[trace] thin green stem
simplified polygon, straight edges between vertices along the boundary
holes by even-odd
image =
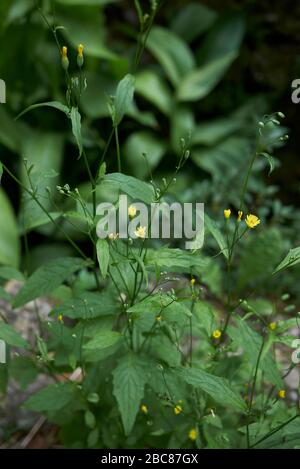
[[[118,172],[120,172],[122,171],[121,166],[121,157],[120,148],[119,139],[118,130],[118,126],[116,126],[114,127],[115,137],[116,144],[117,158],[118,168]]]

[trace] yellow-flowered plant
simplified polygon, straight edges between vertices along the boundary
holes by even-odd
[[[225,219],[229,219],[231,215],[231,209],[225,209],[224,211],[224,215]]]
[[[257,216],[252,214],[248,214],[246,217],[245,222],[248,227],[248,228],[252,229],[256,227],[256,226],[260,224],[260,220]]]

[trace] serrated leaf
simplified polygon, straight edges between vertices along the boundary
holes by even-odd
[[[78,399],[78,392],[75,384],[67,383],[62,383],[58,384],[52,384],[42,389],[32,396],[25,402],[24,406],[28,409],[38,412],[51,411],[58,411],[62,409],[74,399]]]
[[[189,384],[206,392],[210,397],[223,406],[228,406],[239,411],[246,411],[246,403],[239,394],[234,391],[228,381],[223,378],[210,374],[203,370],[194,368],[186,368],[180,370],[182,378]]]
[[[111,347],[117,343],[121,340],[122,336],[123,335],[118,332],[109,330],[107,331],[100,331],[97,333],[95,335],[91,340],[84,345],[84,349],[89,350],[100,350]]]
[[[144,394],[144,389],[147,379],[147,375],[145,370],[144,363],[140,358],[132,354],[128,354],[119,361],[118,365],[113,372],[113,393],[117,400],[124,428],[125,434],[129,435],[133,427],[139,408],[141,400]]]
[[[182,269],[183,271],[190,272],[193,267],[196,268],[202,269],[206,267],[209,261],[205,259],[197,253],[194,254],[180,249],[163,247],[159,249],[148,249],[147,254],[145,260],[145,264],[149,266],[155,266],[163,268]]]
[[[5,343],[9,345],[23,348],[27,348],[28,344],[26,340],[22,338],[20,334],[15,331],[12,326],[8,324],[3,321],[0,321],[0,339],[4,341]]]
[[[36,298],[50,293],[70,277],[75,272],[87,266],[87,262],[79,258],[66,257],[55,259],[41,266],[31,275],[23,287],[16,296],[13,306],[16,308],[21,306]]]
[[[92,292],[85,292],[54,308],[52,314],[57,315],[61,314],[64,316],[74,319],[92,319],[104,316],[108,316],[116,313],[118,307],[113,297],[107,292],[96,293]]]
[[[109,246],[108,242],[104,239],[98,239],[96,244],[97,256],[98,261],[103,278],[106,278],[109,264],[110,253],[109,252]]]

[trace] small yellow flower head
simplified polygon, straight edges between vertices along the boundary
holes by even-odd
[[[279,390],[278,395],[279,398],[284,399],[286,398],[286,391],[282,389],[283,390]]]
[[[134,205],[130,205],[128,208],[128,214],[130,218],[134,218],[136,215],[137,210],[135,206]]]
[[[195,441],[197,437],[197,432],[196,428],[192,428],[189,432],[188,434],[188,438],[192,441]]]
[[[83,52],[84,50],[84,46],[81,44],[79,44],[78,47],[77,63],[79,68],[81,68],[83,66],[84,60]]]
[[[229,219],[231,215],[231,210],[229,209],[225,209],[224,211],[224,215],[225,219]]]
[[[214,330],[212,336],[214,337],[212,338],[219,339],[221,337],[222,333],[219,329],[215,329],[217,330]]]
[[[277,326],[277,323],[275,322],[271,322],[268,326],[268,328],[272,331],[276,330]]]
[[[139,226],[135,231],[134,233],[136,237],[144,239],[146,236],[146,227]]]
[[[245,222],[250,229],[252,229],[256,227],[256,226],[260,224],[260,220],[257,216],[252,214],[248,214],[245,220]]]
[[[146,405],[145,404],[141,405],[141,409],[140,407],[142,413],[147,414],[148,414],[148,409]]]
[[[68,50],[66,46],[63,46],[61,52],[62,57],[61,62],[62,66],[65,71],[67,71],[69,67],[68,52]]]
[[[175,415],[180,415],[178,414],[182,413],[183,409],[181,405],[177,404],[174,408],[174,411]]]
[[[243,212],[244,211],[238,211],[238,215],[237,220],[239,222],[242,220]]]
[[[156,321],[159,322],[161,322],[162,318],[160,315],[156,317]]]
[[[59,314],[57,318],[58,321],[62,323],[63,323],[63,318],[62,314]]]
[[[193,287],[195,284],[196,281],[193,277],[190,281],[191,286]]]
[[[108,236],[109,240],[113,241],[111,240],[116,240],[118,238],[118,234],[112,233],[111,232]]]

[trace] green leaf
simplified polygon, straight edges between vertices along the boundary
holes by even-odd
[[[9,370],[10,374],[20,385],[21,389],[25,390],[28,386],[30,384],[38,377],[39,371],[32,360],[27,357],[20,356],[15,358],[10,362],[9,366]]]
[[[98,261],[103,278],[106,278],[109,264],[110,253],[109,252],[109,246],[108,242],[104,239],[98,239],[96,244],[97,256]]]
[[[107,330],[105,331],[101,331],[97,332],[93,338],[88,342],[84,345],[84,349],[89,350],[101,350],[112,346],[116,344],[121,340],[122,336],[119,332]]]
[[[6,107],[0,104],[0,120],[1,124],[0,129],[0,142],[5,146],[12,152],[17,153],[20,151],[21,147],[22,138],[25,132],[25,126],[21,125],[14,120],[8,112]]]
[[[115,127],[119,125],[123,118],[125,114],[128,110],[133,100],[135,85],[135,78],[133,75],[127,74],[119,83],[117,87],[116,93],[113,105],[113,124]]]
[[[10,280],[14,279],[15,280],[21,281],[21,282],[25,280],[25,278],[23,274],[21,272],[14,268],[9,266],[4,266],[0,267],[0,278],[1,278],[5,280]]]
[[[104,316],[108,316],[116,313],[118,307],[113,297],[108,293],[103,291],[102,293],[85,292],[68,301],[63,304],[56,307],[52,312],[53,315],[57,315],[61,314],[64,316],[74,319],[92,319]]]
[[[44,208],[51,213],[52,218],[57,219],[60,214],[51,212],[53,205],[49,197],[48,188],[53,192],[56,191],[56,187],[58,183],[58,176],[61,169],[63,154],[64,138],[61,134],[50,132],[42,132],[30,131],[23,140],[23,150],[26,157],[28,172],[30,170],[30,176],[31,182],[35,190],[35,195]],[[24,191],[19,215],[21,230],[28,231],[49,223],[50,219],[34,199]],[[29,190],[31,187],[25,167],[22,164],[21,181]]]
[[[96,419],[93,413],[89,410],[88,409],[85,413],[84,417],[85,419],[85,423],[87,426],[88,427],[92,429],[96,426]]]
[[[289,253],[286,256],[276,268],[273,273],[273,275],[285,269],[295,265],[299,263],[300,261],[300,247],[295,247],[297,248],[290,249]]]
[[[205,145],[212,146],[218,143],[223,139],[227,137],[241,128],[242,124],[240,120],[229,117],[225,118],[215,119],[211,121],[202,123],[197,126],[193,131],[191,141],[192,145]]]
[[[158,75],[155,71],[149,70],[143,70],[137,75],[136,80],[135,89],[136,87],[136,93],[142,96],[153,104],[163,113],[167,115],[170,115],[172,111],[173,105],[171,92],[167,84],[162,77]]]
[[[177,89],[177,99],[180,101],[196,101],[204,98],[212,91],[222,78],[229,68],[232,63],[237,57],[237,53],[232,52],[222,57],[203,65],[202,67],[189,73],[180,83]]]
[[[228,334],[233,341],[238,345],[238,347],[243,349],[252,366],[255,367],[262,344],[262,337],[248,326],[246,322],[240,318],[236,318],[235,320],[237,327],[230,326],[228,329]],[[281,389],[283,385],[280,373],[272,356],[266,345],[263,352],[260,364],[266,376],[270,381],[273,384],[279,389]]]
[[[174,110],[171,117],[171,139],[172,147],[177,154],[181,156],[182,150],[182,139],[184,139],[186,146],[189,147],[190,140],[195,126],[195,119],[194,114],[191,108],[187,106],[183,105],[178,105]]]
[[[180,8],[178,14],[174,18],[171,24],[171,28],[176,34],[187,42],[191,42],[195,39],[201,34],[209,29],[216,19],[217,16],[216,12],[204,5],[194,2]]]
[[[22,338],[13,328],[12,326],[8,324],[3,321],[0,321],[0,339],[2,339],[6,344],[17,347],[25,348],[29,347],[27,341]]]
[[[3,173],[3,167],[1,161],[0,164],[0,184],[1,186],[1,181]]]
[[[135,176],[142,179],[149,176],[148,164],[149,165],[151,170],[155,169],[161,160],[166,150],[166,144],[162,141],[158,139],[154,133],[147,131],[138,131],[130,134],[125,144],[125,150],[126,160]],[[145,160],[144,154],[146,154],[148,165]]]
[[[129,195],[133,199],[137,199],[149,204],[154,202],[154,192],[153,187],[149,184],[133,177],[120,173],[111,173],[107,174],[103,182],[108,185],[112,184],[116,186],[119,190]]]
[[[220,250],[225,257],[227,260],[229,256],[229,254],[226,240],[218,226],[218,224],[214,221],[207,215],[205,213],[205,228],[209,231],[216,241],[220,249]]]
[[[79,258],[65,257],[67,258],[61,258],[55,259],[39,267],[29,278],[17,295],[14,302],[14,309],[21,306],[36,298],[46,295],[50,293],[59,286],[77,271],[87,266],[87,262]]]
[[[158,249],[148,249],[147,254],[145,260],[145,264],[151,266],[156,266],[162,268],[181,269],[186,272],[190,272],[193,267],[201,270],[207,266],[208,261],[201,256],[197,253],[194,254],[180,249],[163,247]]]
[[[43,107],[51,107],[63,112],[68,116],[69,115],[69,111],[68,107],[57,101],[51,101],[53,102],[36,103],[38,104],[31,105],[21,112],[16,118],[16,120],[23,116],[25,114],[32,110]]]
[[[184,76],[194,68],[195,64],[193,55],[190,49],[182,39],[171,31],[157,26],[152,28],[146,45],[153,55],[161,64],[168,77],[174,86],[178,85]]]
[[[185,368],[180,370],[182,378],[189,384],[207,393],[210,397],[223,406],[227,406],[239,411],[246,411],[246,403],[239,394],[234,391],[228,381],[223,378],[208,373],[200,369],[192,368]]]
[[[57,411],[62,410],[66,406],[74,399],[78,399],[78,391],[76,385],[71,383],[61,383],[59,384],[52,384],[42,389],[32,396],[26,401],[24,405],[27,409],[38,412],[53,411]]]
[[[274,227],[260,232],[254,233],[247,241],[242,251],[238,274],[238,288],[247,288],[248,290],[250,284],[257,285],[262,284],[263,281],[268,279],[268,276],[271,275],[277,263],[279,262],[282,251],[282,246],[283,242],[280,231]]]
[[[124,428],[125,434],[129,435],[133,427],[139,408],[141,400],[144,394],[144,388],[147,378],[144,363],[140,358],[135,355],[130,353],[119,361],[118,365],[113,372],[113,393],[117,400]]]
[[[243,15],[232,13],[234,14],[229,13],[219,17],[217,21],[215,22],[213,27],[207,35],[203,44],[197,55],[202,64],[206,64],[227,56],[230,54],[237,54],[243,39],[245,31],[245,20]]]
[[[141,317],[141,319],[148,316],[151,323],[155,318],[155,316],[162,316],[164,320],[175,323],[184,321],[191,316],[191,312],[184,304],[177,301],[168,295],[159,293],[158,294],[154,294],[130,307],[127,312],[131,314],[134,319]]]
[[[269,177],[274,170],[275,168],[275,161],[274,157],[267,153],[264,152],[260,154],[265,157],[267,159],[269,166],[269,170],[268,175]]]
[[[84,52],[85,56],[89,56],[112,61],[118,61],[118,56],[106,46],[106,36],[105,17],[103,11],[98,7],[99,3],[93,5],[81,2],[80,5],[77,1],[77,4],[72,5],[72,9],[62,5],[56,12],[57,18],[57,24],[63,25],[64,27],[61,31],[62,34],[74,49],[76,50],[80,43],[85,46]]]
[[[20,244],[17,224],[14,212],[9,200],[6,195],[4,191],[0,188],[0,263],[13,267],[17,267],[19,263],[20,251]]]
[[[74,107],[72,107],[70,115],[72,126],[72,132],[75,138],[75,140],[79,150],[79,158],[81,157],[83,149],[82,139],[81,128],[81,116],[78,110],[78,108]]]

